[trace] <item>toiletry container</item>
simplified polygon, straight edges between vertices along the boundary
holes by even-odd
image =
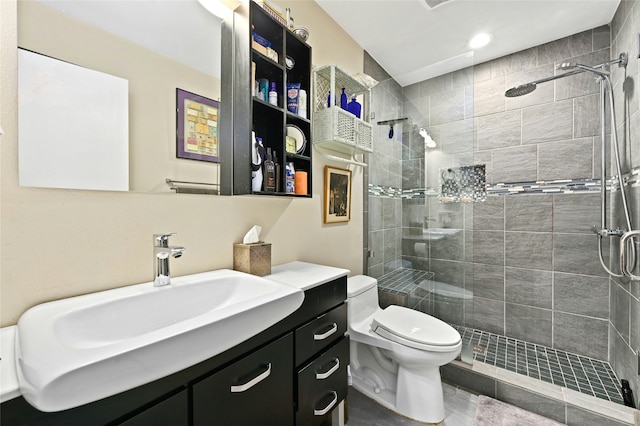
[[[269,82],[267,78],[262,78],[258,80],[259,84],[259,91],[258,98],[266,102],[268,101]]]
[[[349,103],[347,107],[347,110],[358,118],[361,118],[361,105],[357,100],[355,95],[354,95]]]
[[[286,193],[290,193],[291,194],[295,193],[295,170],[294,165],[291,161],[286,164]]]
[[[298,107],[298,115],[303,118],[307,118],[307,94],[306,90],[301,89],[299,92]]]
[[[331,107],[332,106],[331,99],[331,91],[329,90],[327,98],[327,107]]]
[[[252,192],[259,192],[262,190],[263,178],[262,164],[264,156],[264,148],[262,144],[262,138],[255,137],[255,132],[252,132],[252,147],[251,151],[252,155],[251,161],[252,179]]]
[[[347,110],[348,102],[348,100],[346,92],[346,90],[343,86],[340,101],[340,105],[343,110]]]
[[[267,150],[266,159],[263,166],[264,182],[264,186],[265,192],[275,192],[276,188],[275,165],[274,161],[272,159],[272,152],[270,146]]]
[[[277,106],[278,104],[278,99],[277,86],[275,81],[271,81],[273,82],[270,82],[270,87],[268,95],[268,102],[269,104]]]
[[[273,158],[275,169],[275,188],[276,192],[281,192],[282,188],[281,181],[281,165],[279,164],[276,151],[273,151]]]

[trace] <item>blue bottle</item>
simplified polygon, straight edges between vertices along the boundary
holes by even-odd
[[[342,87],[341,101],[340,105],[343,110],[347,110],[348,100],[347,95],[345,91],[347,89],[343,88]]]
[[[361,104],[356,100],[356,96],[354,95],[349,103],[347,107],[347,110],[358,118],[361,118]]]

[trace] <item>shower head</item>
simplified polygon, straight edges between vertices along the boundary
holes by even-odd
[[[577,67],[577,63],[571,62],[562,62],[564,63],[560,63],[556,68],[558,70],[567,70],[572,69]]]
[[[506,91],[505,94],[506,97],[517,97],[525,95],[530,93],[535,90],[537,86],[536,85],[535,83],[529,83],[521,85],[514,87]]]
[[[425,146],[428,148],[433,148],[437,147],[435,142],[423,127],[419,129],[419,135],[423,137],[425,142]]]

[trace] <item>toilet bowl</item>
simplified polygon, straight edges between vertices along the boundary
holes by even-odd
[[[381,310],[378,301],[377,280],[371,277],[360,275],[348,278],[347,290],[348,296],[348,333],[350,337],[351,374],[353,387],[386,407],[402,415],[421,422],[438,423],[444,419],[444,405],[439,367],[452,361],[459,355],[462,344],[460,334],[445,322],[421,312],[393,305]]]

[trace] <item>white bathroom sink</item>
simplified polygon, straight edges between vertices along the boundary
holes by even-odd
[[[231,270],[220,270],[174,278],[169,286],[155,287],[151,282],[45,303],[29,309],[18,321],[16,335],[16,366],[21,393],[29,403],[42,411],[60,411],[98,400],[150,382],[189,367],[225,351],[264,330],[295,311],[304,299],[303,291],[292,286]]]
[[[428,228],[423,230],[423,235],[426,239],[435,240],[439,240],[444,238],[448,236],[452,236],[462,231],[461,229],[451,228]]]

